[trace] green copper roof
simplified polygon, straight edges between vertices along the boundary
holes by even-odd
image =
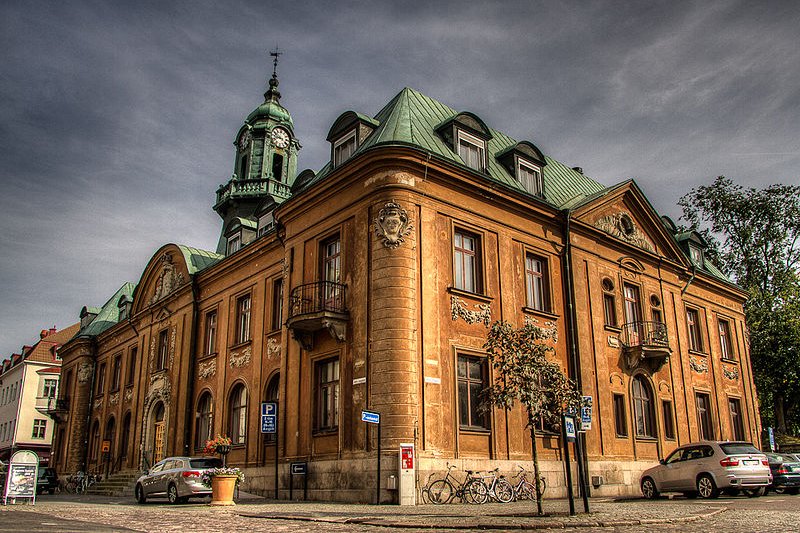
[[[132,299],[133,294],[136,284],[127,281],[100,309],[96,317],[85,327],[78,332],[76,337],[91,337],[96,336],[119,322],[119,311],[118,302],[122,296],[127,296],[128,299]]]
[[[357,148],[355,155],[381,145],[411,145],[464,168],[468,172],[474,173],[435,131],[437,127],[458,114],[455,110],[410,88],[404,88],[376,115],[374,121],[379,124],[375,131]],[[603,185],[588,177],[545,155],[546,166],[543,171],[545,201],[559,208],[605,189]],[[490,128],[492,138],[487,142],[488,177],[491,181],[522,192],[526,192],[519,182],[499,163],[495,156],[518,143],[515,139]],[[321,181],[332,170],[329,162],[308,185]]]
[[[183,245],[177,245],[182,252],[190,275],[192,275],[205,269],[215,264],[226,256],[215,253]]]

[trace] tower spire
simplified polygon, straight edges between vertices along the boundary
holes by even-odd
[[[267,91],[264,95],[265,97],[265,101],[273,101],[278,104],[281,95],[277,88],[279,84],[277,77],[277,67],[279,56],[284,53],[276,45],[275,49],[269,52],[270,56],[273,57],[273,71],[272,76],[268,83],[269,87]]]

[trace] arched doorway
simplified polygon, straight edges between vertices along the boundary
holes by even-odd
[[[165,444],[165,413],[164,404],[160,402],[154,407],[152,419],[153,420],[152,443],[153,456],[152,463],[154,464],[160,461],[164,458]]]
[[[123,419],[121,439],[118,451],[118,455],[120,458],[120,466],[124,465],[128,466],[128,459],[129,455],[128,450],[130,443],[131,413],[127,412]]]
[[[89,460],[86,466],[87,471],[91,470],[90,466],[98,464],[99,459],[100,437],[100,420],[95,420],[92,426],[90,442],[89,443]]]
[[[102,460],[104,464],[104,469],[106,473],[114,470],[114,464],[116,464],[116,459],[112,453],[116,438],[116,428],[115,419],[112,415],[107,421],[104,434],[101,452],[102,452]]]

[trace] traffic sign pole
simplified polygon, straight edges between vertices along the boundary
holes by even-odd
[[[564,449],[564,454],[566,477],[567,490],[569,503],[569,512],[570,516],[575,516],[575,506],[572,482],[571,465],[569,449],[568,434],[567,426],[568,422],[568,417],[572,424],[571,429],[574,433],[574,418],[562,414],[562,437]]]
[[[380,413],[371,411],[362,410],[361,419],[364,422],[377,425],[377,463],[376,496],[376,505],[380,505],[380,497],[381,465],[381,430]]]

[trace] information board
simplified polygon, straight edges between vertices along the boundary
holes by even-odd
[[[33,464],[11,464],[10,467],[7,481],[6,498],[18,498],[20,497],[33,498],[35,495],[37,470],[37,465]]]

